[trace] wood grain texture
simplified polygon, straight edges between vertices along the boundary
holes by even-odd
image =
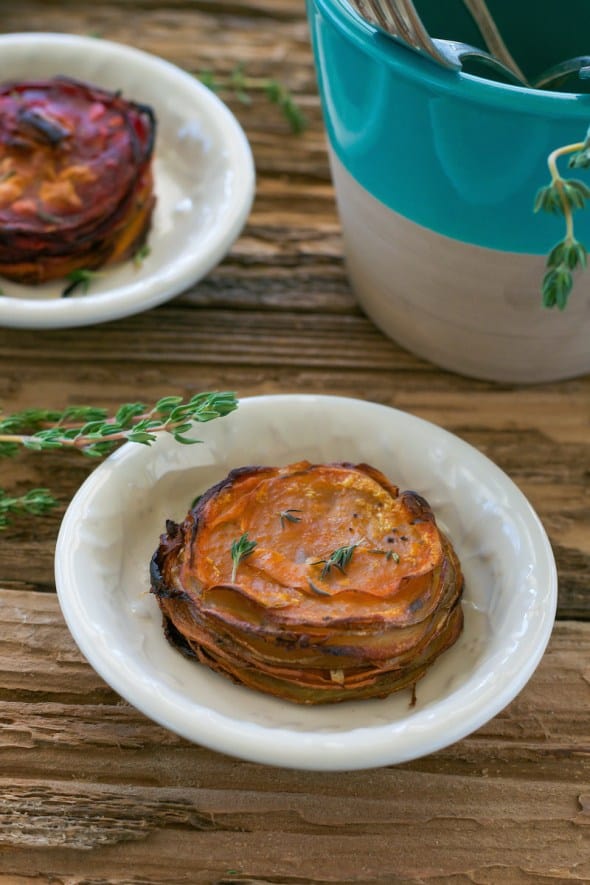
[[[190,71],[228,74],[240,63],[250,76],[277,79],[290,88],[310,122],[303,136],[293,136],[285,119],[258,89],[246,106],[230,92],[220,93],[241,121],[252,145],[257,169],[257,194],[248,225],[223,262],[207,278],[156,310],[96,327],[41,332],[0,328],[0,402],[6,413],[29,407],[91,403],[111,409],[130,399],[151,402],[164,394],[228,388],[241,395],[303,391],[360,397],[404,409],[449,429],[497,462],[527,495],[549,532],[559,571],[559,616],[550,645],[533,679],[505,711],[467,738],[431,756],[402,765],[361,772],[312,774],[246,763],[189,743],[145,718],[104,683],[80,655],[63,621],[55,595],[53,555],[60,520],[71,497],[96,463],[74,453],[23,454],[0,463],[0,485],[20,492],[33,485],[50,485],[61,501],[57,511],[32,523],[18,522],[0,546],[0,885],[102,885],[154,883],[385,883],[440,885],[546,885],[590,881],[590,377],[526,388],[475,381],[439,370],[385,338],[362,313],[348,284],[302,0],[123,0],[85,4],[72,0],[3,0],[0,11],[1,31],[63,31],[114,39],[156,53]]]
[[[372,881],[442,881],[460,874],[454,881],[551,881],[551,877],[584,882],[590,874],[590,795],[587,714],[590,691],[590,665],[580,671],[579,661],[590,661],[590,624],[571,622],[558,623],[547,652],[530,683],[506,710],[468,738],[429,757],[403,765],[363,772],[312,774],[240,762],[195,746],[151,722],[111,691],[84,661],[64,624],[55,595],[5,589],[0,594],[0,724],[0,860],[17,876],[32,876],[37,868],[58,864],[61,876],[83,876],[91,851],[93,875],[110,882],[112,870],[138,864],[146,881],[222,881],[230,869],[249,881],[295,882]],[[185,866],[186,858],[200,858],[193,880]],[[427,848],[429,869],[424,868],[424,844]],[[476,842],[477,858],[470,855]]]

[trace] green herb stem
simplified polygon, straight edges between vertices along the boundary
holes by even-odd
[[[563,146],[554,150],[547,158],[547,162],[553,184],[557,189],[560,196],[561,207],[566,223],[566,239],[573,239],[573,215],[571,203],[568,199],[566,195],[564,186],[565,182],[559,171],[557,164],[558,159],[562,156],[578,152],[584,149],[584,143],[580,142],[574,144]]]

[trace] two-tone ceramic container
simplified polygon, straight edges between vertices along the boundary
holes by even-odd
[[[590,271],[579,273],[565,310],[543,308],[541,288],[547,251],[563,236],[563,218],[533,211],[536,192],[549,181],[547,157],[554,148],[584,139],[590,120],[590,95],[552,92],[500,83],[470,73],[449,71],[381,34],[360,18],[346,0],[308,0],[308,15],[348,269],[359,303],[376,325],[404,347],[442,367],[474,377],[507,382],[528,383],[572,377],[590,371]],[[572,0],[574,19],[554,2],[522,2],[518,10],[499,0],[490,4],[509,46],[531,78],[562,58],[589,51],[583,37],[590,32],[590,5]],[[432,35],[483,44],[461,0],[424,0],[419,9]],[[576,236],[590,247],[590,210],[576,213]]]

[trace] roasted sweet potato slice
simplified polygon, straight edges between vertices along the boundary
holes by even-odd
[[[304,704],[382,695],[416,683],[437,656],[456,640],[462,625],[460,601],[463,584],[461,568],[450,541],[440,531],[428,503],[414,492],[401,492],[371,466],[342,463],[319,465],[302,462],[284,467],[252,467],[235,470],[201,497],[182,524],[169,523],[152,560],[152,590],[159,599],[169,639],[185,652],[235,680]]]

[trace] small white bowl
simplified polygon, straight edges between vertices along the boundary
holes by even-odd
[[[0,325],[18,328],[57,328],[78,326],[112,320],[152,308],[180,293],[206,275],[225,255],[244,226],[252,205],[255,182],[254,165],[250,147],[241,127],[228,108],[200,81],[167,61],[131,47],[100,39],[53,33],[28,33],[1,35],[2,82],[66,75],[113,90],[120,89],[125,98],[152,105],[157,121],[154,173],[157,201],[148,242],[150,252],[138,267],[132,260],[106,269],[92,281],[90,292],[65,298],[60,297],[66,282],[60,280],[38,286],[23,286],[0,277]]]
[[[235,413],[198,427],[194,435],[204,443],[185,448],[166,435],[149,448],[127,443],[99,466],[79,489],[63,519],[56,550],[56,585],[64,616],[83,654],[100,675],[129,702],[167,728],[205,746],[248,760],[301,769],[332,770],[362,769],[402,762],[433,752],[471,733],[504,708],[519,692],[535,670],[550,636],[556,608],[557,578],[551,548],[542,525],[525,497],[502,471],[473,447],[437,426],[393,408],[346,398],[306,395],[283,395],[243,399]],[[305,458],[315,462],[342,460],[372,463],[402,488],[411,488],[426,497],[454,544],[465,572],[465,629],[456,644],[436,661],[426,677],[417,684],[417,704],[411,708],[409,691],[386,698],[315,707],[298,706],[234,684],[205,667],[183,658],[164,638],[159,607],[149,591],[149,562],[167,518],[182,521],[194,497],[238,466],[250,464],[285,464]]]

